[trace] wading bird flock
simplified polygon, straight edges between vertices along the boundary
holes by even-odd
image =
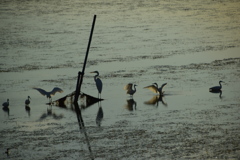
[[[44,96],[46,96],[49,100],[50,103],[52,100],[52,96],[56,94],[57,92],[62,93],[63,91],[61,88],[55,87],[52,91],[48,92],[40,88],[32,88],[38,91]],[[163,87],[168,84],[166,83],[162,84],[162,86],[158,88],[158,84],[156,83],[152,83],[154,84],[144,87],[150,90],[155,93],[160,94],[158,95],[163,96],[164,94]],[[98,71],[94,71],[89,73],[96,73],[96,75],[94,77],[94,81],[95,81],[98,92],[98,98],[101,98],[101,94],[102,90],[103,87],[102,82],[99,76],[99,72]],[[130,83],[125,86],[124,85],[124,90],[128,91],[125,93],[131,95],[132,97],[137,90],[136,89],[137,84]],[[221,83],[224,81],[219,81],[219,85],[221,86],[216,86],[209,88],[209,91],[212,92],[220,92],[222,88],[222,87]],[[2,105],[3,107],[3,110],[8,111],[9,109],[9,99],[8,98],[6,103],[5,101]],[[29,106],[31,97],[29,95],[25,101],[26,110],[30,110]]]

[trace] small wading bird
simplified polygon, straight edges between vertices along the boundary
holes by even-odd
[[[30,103],[30,99],[31,99],[29,95],[28,97],[25,101],[25,104],[27,107]]]
[[[138,85],[134,84],[134,85],[131,83],[127,84],[125,87],[124,85],[124,90],[127,90],[126,94],[129,94],[130,96],[134,96],[133,95],[136,91],[136,86]],[[134,88],[135,89],[132,89],[132,85]]]
[[[47,98],[49,98],[49,102],[51,102],[52,98],[51,100],[51,96],[55,95],[56,92],[62,93],[63,91],[63,90],[57,87],[53,88],[54,89],[50,92],[48,92],[40,88],[32,88],[35,89],[38,91],[44,96],[46,95]]]
[[[143,87],[148,89],[155,93],[157,93],[162,96],[164,94],[164,90],[163,92],[162,90],[165,85],[167,85],[167,83],[161,84],[163,85],[159,88],[158,89],[158,84],[156,83],[152,83],[154,84],[149,86]]]
[[[9,100],[8,98],[6,103],[5,101],[2,105],[3,106],[3,110],[8,110],[9,108],[8,109],[9,105]]]
[[[219,85],[221,86],[216,86],[209,88],[209,91],[212,92],[216,92],[221,90],[222,86],[221,83],[224,81],[219,81]]]
[[[89,73],[96,73],[95,77],[94,75],[94,81],[95,79],[96,86],[98,90],[98,99],[100,97],[101,99],[102,86],[102,82],[100,78],[99,77],[99,72],[98,71],[94,71]]]

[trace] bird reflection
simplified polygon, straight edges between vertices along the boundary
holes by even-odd
[[[40,118],[39,120],[42,120],[47,118],[48,117],[52,117],[54,119],[58,120],[63,118],[63,115],[61,114],[58,115],[52,112],[52,105],[49,105],[47,109],[47,113],[43,113]]]
[[[158,107],[159,102],[162,102],[163,105],[167,107],[167,103],[164,102],[163,98],[164,97],[160,95],[156,95],[154,96],[149,100],[144,102],[144,104],[151,105]]]
[[[222,99],[222,90],[211,90],[213,91],[209,91],[209,92],[217,94],[219,93],[219,98]]]
[[[99,106],[98,113],[97,112],[96,122],[97,126],[101,127],[99,126],[101,126],[101,122],[103,118],[103,110],[101,106]]]
[[[136,104],[136,100],[135,102],[133,98],[132,98],[127,100],[127,105],[126,103],[125,108],[129,110],[130,111],[136,110],[137,102]]]
[[[7,151],[6,149],[5,153],[7,156],[8,158],[10,153],[10,148],[7,148]]]
[[[29,105],[25,105],[25,109],[28,114],[29,118],[30,116],[30,111],[31,109]]]

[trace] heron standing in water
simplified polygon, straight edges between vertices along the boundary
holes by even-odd
[[[96,86],[98,90],[98,99],[100,97],[101,99],[102,86],[102,82],[100,78],[99,77],[99,72],[98,71],[94,71],[89,73],[96,73],[95,77],[94,75],[94,81],[95,79]]]
[[[30,100],[28,99],[31,99],[29,95],[28,97],[29,98],[25,100],[25,104],[27,107],[30,103]]]
[[[221,86],[216,86],[209,88],[210,93],[211,92],[218,91],[220,91],[222,87],[221,83],[224,81],[219,81],[219,85]]]
[[[138,86],[136,84],[133,85],[132,83],[127,84],[126,86],[124,86],[124,90],[128,91],[126,93],[129,94],[130,96],[133,96],[133,94],[136,92],[136,86]],[[134,89],[132,89],[134,87]],[[133,87],[132,86],[133,86]]]
[[[159,88],[158,89],[158,84],[156,83],[152,83],[154,84],[149,86],[143,87],[148,89],[155,93],[157,93],[162,96],[164,93],[162,90],[165,85],[167,85],[167,83],[161,84],[163,85]]]
[[[50,92],[48,92],[40,88],[32,88],[35,89],[38,91],[44,96],[46,95],[47,98],[49,98],[49,102],[53,101],[52,100],[51,96],[55,95],[56,92],[62,93],[63,91],[63,90],[57,87],[53,88],[54,89]]]

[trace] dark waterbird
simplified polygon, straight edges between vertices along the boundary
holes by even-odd
[[[8,98],[6,103],[5,101],[2,105],[3,107],[3,110],[7,110],[9,106],[9,99]]]
[[[58,92],[61,93],[63,92],[63,90],[57,87],[53,88],[54,89],[50,92],[48,92],[40,88],[32,88],[35,89],[38,91],[44,96],[46,95],[47,99],[48,97],[50,102],[51,100],[51,96],[56,95],[54,94]]]
[[[124,90],[128,91],[125,93],[128,94],[131,96],[133,96],[133,95],[136,91],[136,86],[138,85],[134,84],[134,85],[131,83],[127,84],[125,87],[124,85]],[[133,88],[134,88],[134,89],[133,90]]]
[[[100,97],[101,99],[102,86],[102,82],[100,78],[99,77],[99,72],[98,71],[94,71],[89,73],[96,73],[95,77],[94,75],[94,81],[95,79],[96,86],[98,90],[98,99]]]
[[[219,85],[221,86],[216,86],[209,88],[209,91],[212,92],[220,91],[222,89],[222,85],[220,84],[224,81],[219,81]]]
[[[25,101],[25,104],[27,107],[30,103],[30,99],[31,99],[29,95],[28,97]]]

